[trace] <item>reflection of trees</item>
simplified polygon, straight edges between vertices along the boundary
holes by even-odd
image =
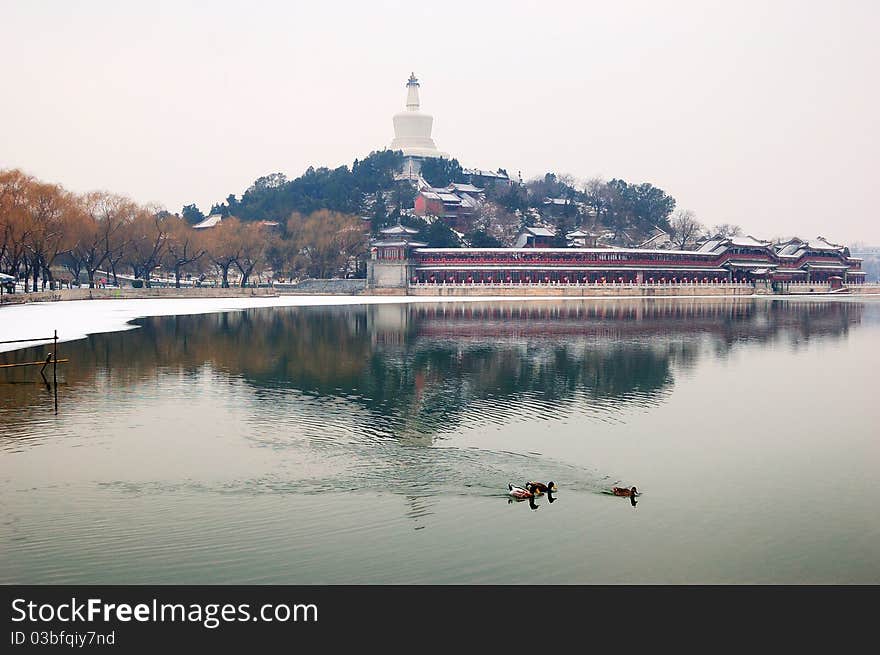
[[[433,433],[453,424],[476,405],[496,411],[527,411],[531,402],[546,408],[574,402],[644,402],[672,385],[674,369],[694,364],[707,343],[722,355],[737,343],[781,339],[797,343],[811,338],[844,335],[851,324],[860,322],[862,305],[848,302],[756,302],[751,300],[633,301],[612,302],[464,303],[261,309],[215,314],[141,319],[138,330],[94,336],[62,346],[63,355],[72,359],[65,372],[71,390],[130,388],[165,371],[195,376],[206,366],[247,382],[259,396],[265,391],[288,387],[310,395],[343,399],[368,411],[375,428],[395,433]],[[33,385],[6,385],[12,392],[3,399],[7,409],[32,404],[37,391]],[[0,355],[0,362],[27,361],[40,356],[38,348]],[[23,370],[0,371],[0,381],[24,380],[28,374]]]

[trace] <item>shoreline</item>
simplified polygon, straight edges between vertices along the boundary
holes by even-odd
[[[386,296],[350,295],[323,296],[312,294],[287,295],[270,295],[202,297],[103,298],[104,302],[92,302],[86,298],[61,302],[33,302],[0,307],[0,341],[26,339],[49,336],[57,329],[60,343],[82,339],[94,334],[124,331],[139,328],[132,322],[141,318],[233,312],[256,308],[342,306],[393,304],[494,302],[622,301],[661,300],[684,301],[707,300],[794,300],[802,299],[837,301],[863,297],[854,294],[760,295],[739,295],[573,296]],[[0,343],[0,353],[46,345],[46,340],[35,340],[18,343]],[[867,293],[866,298],[878,297]]]
[[[0,297],[0,308],[38,303],[48,303],[93,300],[155,300],[254,299],[285,298],[360,298],[367,302],[375,298],[391,299],[400,303],[420,298],[451,301],[477,299],[509,299],[634,298],[754,297],[798,297],[863,296],[880,295],[880,284],[864,284],[862,289],[850,289],[849,293],[829,293],[827,287],[819,287],[814,290],[781,294],[763,293],[751,286],[729,285],[706,286],[702,285],[632,286],[626,285],[586,286],[497,286],[479,287],[441,286],[367,290],[362,288],[352,292],[327,292],[326,287],[318,286],[315,290],[266,287],[242,288],[193,287],[173,288],[87,288],[7,294]]]

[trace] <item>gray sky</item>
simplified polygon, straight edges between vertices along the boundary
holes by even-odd
[[[422,110],[433,114],[435,143],[467,166],[521,171],[525,179],[551,170],[584,179],[596,176],[656,184],[709,225],[733,221],[759,237],[823,235],[835,241],[880,243],[875,196],[880,160],[878,84],[880,1],[748,1],[456,2],[315,2],[100,2],[0,0],[0,54],[4,63],[0,100],[0,167],[17,167],[77,191],[104,188],[176,210],[193,201],[204,211],[230,193],[240,194],[259,176],[278,170],[293,178],[310,165],[338,166],[391,143],[393,114],[404,107],[406,80],[411,70],[421,79]]]

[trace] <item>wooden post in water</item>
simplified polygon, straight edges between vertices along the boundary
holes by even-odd
[[[49,353],[47,356],[45,361],[42,366],[40,370],[40,374],[43,380],[47,390],[50,390],[50,385],[48,381],[45,376],[44,371],[48,365],[53,356],[53,353]],[[28,365],[27,363],[22,365]]]
[[[55,412],[57,415],[58,409],[58,400],[57,377],[57,366],[58,356],[57,352],[58,346],[57,347],[58,340],[57,329],[55,329],[53,339],[54,343],[53,354],[53,377],[54,399]]]

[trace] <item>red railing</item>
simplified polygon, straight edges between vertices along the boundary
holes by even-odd
[[[738,255],[726,253],[713,259],[681,258],[650,259],[636,258],[629,259],[626,254],[615,254],[621,259],[599,259],[604,253],[594,253],[564,257],[535,257],[530,254],[517,256],[513,254],[504,257],[492,256],[456,257],[440,256],[429,253],[422,254],[416,253],[418,265],[469,266],[491,265],[496,266],[521,266],[526,265],[559,267],[587,265],[611,268],[615,266],[637,266],[657,268],[691,266],[702,268],[716,268],[731,261],[745,261],[759,263],[775,264],[782,269],[797,270],[808,262],[825,263],[841,263],[857,270],[860,266],[846,262],[843,258],[807,256],[792,262],[765,255]]]

